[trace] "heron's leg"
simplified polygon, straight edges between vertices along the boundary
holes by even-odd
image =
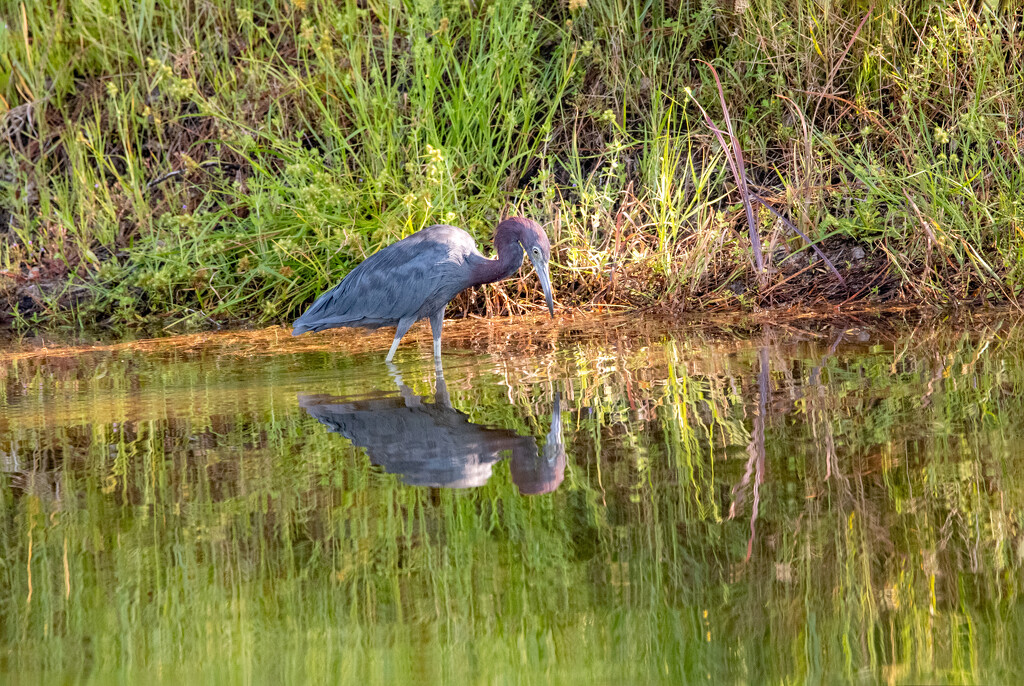
[[[436,377],[435,402],[443,407],[450,408],[452,407],[450,398],[443,372],[438,359],[438,364],[435,365]]]
[[[444,309],[442,309],[430,317],[431,326],[433,338],[433,346],[435,366],[439,366],[441,357],[441,338],[444,316]]]
[[[405,385],[398,367],[391,362],[385,362],[386,366],[399,391],[399,392],[405,403],[406,407],[416,407],[422,405],[421,399],[406,385]]]
[[[396,334],[389,352],[386,358],[385,362],[391,363],[401,339],[405,334],[414,322],[415,320],[411,318],[407,318],[399,321],[396,330]]]

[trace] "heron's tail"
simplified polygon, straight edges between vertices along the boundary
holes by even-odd
[[[292,336],[297,336],[303,333],[317,330],[315,323],[311,321],[310,315],[313,311],[313,307],[293,322]]]

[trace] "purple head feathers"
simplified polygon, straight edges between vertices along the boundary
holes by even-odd
[[[543,228],[535,221],[522,217],[510,217],[500,222],[495,231],[494,242],[496,246],[504,244],[513,244],[517,241],[530,257],[532,262],[534,256],[531,251],[535,246],[540,252],[539,257],[543,258],[545,264],[550,258],[550,242]]]

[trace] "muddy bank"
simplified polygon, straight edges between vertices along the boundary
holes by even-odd
[[[704,312],[673,315],[655,308],[633,311],[593,308],[589,310],[560,310],[553,319],[539,312],[513,316],[481,317],[474,315],[446,320],[443,339],[444,356],[473,353],[488,354],[524,361],[535,360],[577,340],[603,340],[623,349],[633,349],[678,333],[705,343],[787,339],[826,342],[894,339],[941,322],[948,330],[960,332],[1011,331],[1024,326],[1024,314],[1014,308],[991,308],[983,312],[948,312],[908,305],[873,306],[852,303],[839,307],[795,307],[766,309],[753,312]],[[293,338],[289,327],[271,327],[181,334],[117,336],[107,332],[92,336],[79,332],[18,335],[6,330],[0,337],[0,362],[32,358],[71,358],[93,354],[189,352],[248,357],[298,352],[334,352],[345,355],[385,354],[393,339],[393,329],[369,330],[339,328]],[[428,321],[416,323],[405,336],[399,351],[431,358],[433,345]]]

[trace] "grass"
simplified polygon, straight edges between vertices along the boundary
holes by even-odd
[[[1020,3],[752,1],[735,12],[718,2],[630,3],[597,0],[563,3],[366,2],[364,6],[303,0],[278,5],[214,0],[197,6],[115,0],[9,2],[0,43],[0,285],[8,323],[22,330],[66,326],[181,330],[241,322],[285,322],[371,252],[430,223],[454,223],[468,229],[487,251],[493,225],[506,213],[524,213],[545,223],[555,247],[553,278],[562,305],[611,304],[719,310],[828,302],[903,300],[938,306],[1018,301],[1024,264],[1024,39]],[[461,296],[452,311],[489,313],[520,309],[537,296],[534,279],[524,278]]]

